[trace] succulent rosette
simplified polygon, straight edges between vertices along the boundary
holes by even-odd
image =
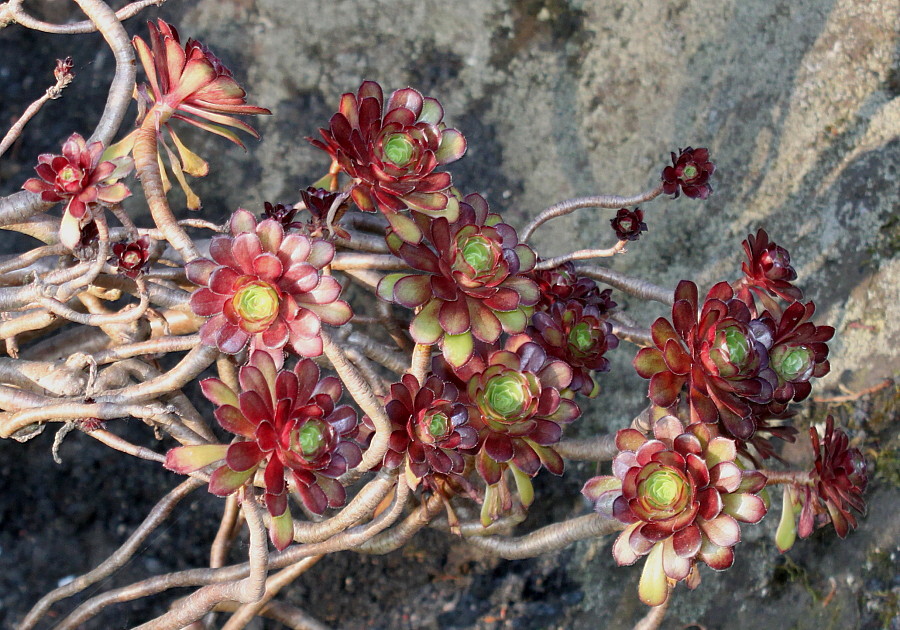
[[[269,353],[256,351],[239,371],[240,392],[235,392],[219,379],[209,378],[200,382],[204,395],[216,405],[215,417],[224,429],[244,439],[228,445],[208,445],[180,447],[168,451],[165,466],[170,470],[186,474],[211,465],[218,465],[210,477],[209,491],[225,497],[252,480],[261,469],[266,505],[271,518],[270,536],[277,549],[284,549],[293,539],[293,523],[288,504],[288,491],[294,489],[310,512],[321,514],[329,507],[341,507],[346,499],[345,489],[336,479],[361,461],[361,448],[351,440],[357,429],[357,414],[350,406],[337,404],[342,392],[340,381],[334,377],[320,378],[319,368],[309,359],[301,359],[293,370],[278,370]]]
[[[290,204],[275,203],[275,205],[267,201],[264,204],[264,209],[260,216],[260,220],[272,219],[281,224],[285,232],[291,229],[301,228],[303,224],[299,222],[295,222],[294,219],[299,209]]]
[[[337,224],[346,211],[348,206],[345,195],[328,191],[322,188],[309,187],[300,191],[301,199],[311,216],[310,220],[301,228],[312,237],[325,237],[332,233],[342,238],[349,240],[351,235]],[[329,225],[329,214],[334,203],[338,203],[334,214]]]
[[[92,205],[99,203],[111,204],[120,202],[131,194],[127,187],[119,180],[129,173],[133,167],[132,159],[126,157],[103,161],[104,148],[102,142],[87,143],[80,134],[73,133],[62,146],[62,155],[40,154],[35,170],[39,177],[27,180],[22,187],[26,190],[40,194],[43,201],[56,202],[67,200],[59,233],[60,241],[71,249],[75,249],[81,239],[81,229],[93,219],[89,210]]]
[[[625,208],[621,208],[617,213],[615,217],[610,220],[611,225],[618,239],[624,241],[635,241],[639,239],[641,232],[646,232],[648,228],[646,224],[643,220],[644,212],[637,207],[633,212]]]
[[[759,320],[751,320],[750,310],[742,300],[735,299],[733,290],[726,282],[719,283],[711,288],[698,315],[698,294],[696,284],[683,280],[676,288],[671,323],[664,318],[658,318],[651,328],[655,348],[642,348],[634,359],[634,366],[640,376],[650,379],[649,396],[656,405],[668,408],[678,402],[683,387],[687,386],[691,421],[709,423],[721,422],[728,433],[740,440],[748,440],[756,429],[752,403],[765,404],[771,402],[777,382],[776,373],[771,369],[768,349],[772,338]]]
[[[395,273],[380,280],[377,291],[379,297],[417,310],[410,327],[410,334],[418,344],[439,344],[448,363],[459,368],[472,357],[475,340],[493,344],[503,331],[513,334],[525,331],[531,308],[538,301],[539,293],[536,283],[524,275],[533,268],[536,260],[534,253],[528,246],[519,243],[516,231],[489,211],[487,202],[480,195],[472,194],[459,204],[459,219],[452,223],[443,217],[421,222],[426,238],[420,243],[405,242],[390,229],[386,240],[392,252],[420,274]]]
[[[147,77],[148,84],[139,85],[135,91],[141,117],[148,116],[158,135],[160,172],[166,191],[171,185],[163,168],[162,151],[166,154],[173,174],[186,195],[189,209],[199,209],[201,205],[199,198],[188,185],[185,174],[200,177],[207,175],[209,168],[206,161],[186,147],[169,123],[174,118],[225,138],[244,148],[239,136],[229,128],[239,129],[259,138],[255,129],[234,116],[271,114],[269,109],[246,104],[246,93],[235,81],[230,70],[202,43],[190,38],[182,45],[177,29],[161,19],[156,23],[148,22],[149,44],[137,35],[131,40]],[[109,155],[125,155],[133,150],[139,129],[109,149]],[[163,140],[162,131],[164,127],[167,131],[174,145],[174,150]]]
[[[450,222],[456,219],[457,201],[448,191],[451,185],[451,175],[435,169],[460,159],[466,151],[466,141],[459,131],[449,128],[442,122],[444,111],[439,102],[411,88],[394,91],[385,105],[381,85],[371,81],[364,81],[355,95],[350,92],[342,95],[338,112],[332,116],[328,129],[319,129],[324,141],[309,139],[313,145],[329,153],[338,168],[353,180],[350,195],[360,209],[367,212],[382,211],[397,234],[406,241],[417,242],[421,236],[419,229],[409,218],[399,213],[407,208],[433,216],[445,216]]]
[[[612,333],[612,329],[597,306],[591,305],[585,306],[576,299],[565,303],[554,303],[547,312],[535,312],[532,318],[532,324],[525,333],[543,348],[549,356],[561,360],[571,367],[573,374],[569,389],[593,398],[599,394],[599,382],[595,379],[594,373],[610,371],[610,363],[604,354],[618,346],[618,340]]]
[[[777,296],[789,302],[800,300],[803,295],[801,289],[791,284],[798,276],[791,264],[791,258],[787,250],[770,241],[766,231],[760,228],[755,237],[750,235],[741,243],[748,260],[742,263],[743,278],[738,283],[738,295],[753,308],[754,304],[753,296],[761,300],[768,311],[781,312],[776,303],[769,296]]]
[[[820,378],[830,372],[830,364],[827,359],[829,351],[826,342],[834,336],[834,328],[829,326],[817,326],[810,321],[815,311],[815,303],[810,303],[793,302],[777,319],[767,311],[757,320],[760,325],[757,329],[763,331],[759,335],[769,346],[769,363],[777,378],[776,388],[773,393],[773,408],[776,412],[790,401],[799,402],[808,397],[812,387],[810,381],[812,377]]]
[[[428,375],[421,386],[415,376],[406,373],[400,381],[391,385],[390,393],[385,402],[385,411],[393,426],[383,464],[386,468],[396,468],[403,463],[404,456],[408,456],[408,471],[417,483],[422,482],[433,490],[441,490],[434,482],[435,476],[459,476],[465,471],[465,461],[460,451],[474,448],[477,444],[478,433],[468,422],[468,409],[459,399],[459,393],[456,386],[435,375]],[[371,423],[366,416],[364,422]]]
[[[145,235],[132,242],[125,242],[115,243],[112,247],[113,254],[116,258],[117,267],[125,276],[134,279],[144,271],[149,261],[151,241],[149,237]]]
[[[810,475],[815,479],[815,489],[819,500],[823,503],[839,537],[844,539],[850,531],[857,527],[857,521],[850,509],[866,515],[866,504],[862,497],[868,483],[866,459],[858,448],[850,448],[848,435],[842,429],[835,429],[833,416],[826,417],[826,426],[824,436],[821,441],[815,428],[811,427],[809,433],[815,456],[814,468]]]
[[[639,585],[639,598],[649,606],[658,606],[667,599],[669,585],[682,580],[692,589],[699,583],[698,561],[716,570],[725,570],[734,563],[734,547],[740,540],[740,523],[758,523],[766,513],[765,503],[757,494],[765,487],[766,478],[758,471],[743,471],[736,460],[737,452],[734,440],[715,435],[715,427],[698,423],[686,427],[675,416],[663,416],[653,424],[653,439],[632,428],[619,430],[615,439],[620,452],[613,461],[613,476],[595,477],[587,482],[582,491],[600,513],[612,516],[628,525],[613,545],[613,556],[620,566],[632,564],[647,555]]]
[[[671,155],[673,165],[665,167],[662,173],[663,190],[665,194],[670,194],[677,198],[681,193],[690,198],[706,199],[713,190],[708,181],[715,170],[715,165],[709,161],[709,149],[688,147],[680,150],[677,159],[673,151]]]
[[[573,262],[567,262],[562,265],[550,269],[533,271],[528,274],[538,285],[540,296],[538,302],[535,306],[535,311],[548,311],[555,302],[574,300],[581,302],[584,306],[591,305],[597,306],[601,314],[605,314],[615,308],[617,304],[611,300],[611,289],[600,290],[595,281],[591,279],[578,274]]]
[[[791,548],[797,535],[805,539],[818,527],[832,523],[838,536],[843,539],[859,524],[853,511],[865,515],[867,510],[865,501],[862,497],[868,484],[867,465],[865,458],[859,448],[851,448],[849,438],[843,430],[834,427],[834,419],[830,414],[826,419],[824,438],[820,438],[816,429],[810,426],[809,435],[816,458],[807,483],[785,484],[781,518],[776,535],[776,543],[782,552]]]
[[[340,299],[341,285],[332,277],[320,272],[334,257],[334,246],[329,242],[296,234],[285,235],[282,224],[272,218],[258,222],[247,210],[239,210],[233,214],[230,225],[232,236],[218,235],[210,243],[210,259],[200,258],[185,265],[188,279],[201,287],[192,294],[190,304],[194,314],[211,318],[200,328],[201,342],[230,354],[239,353],[250,341],[253,347],[279,351],[288,344],[302,356],[318,356],[322,353],[321,324],[340,325],[348,322],[352,315],[349,305]]]
[[[528,341],[517,346],[514,340],[506,349],[493,352],[488,357],[484,370],[471,376],[467,386],[467,396],[470,403],[470,424],[479,430],[480,448],[476,457],[476,469],[487,485],[482,512],[482,523],[489,524],[509,505],[501,505],[503,497],[508,495],[503,477],[507,469],[513,473],[522,504],[529,506],[533,499],[533,490],[530,478],[536,475],[542,466],[557,475],[563,474],[563,460],[552,447],[561,439],[562,426],[573,422],[581,414],[577,404],[560,396],[560,391],[569,386],[572,378],[572,369],[563,362],[549,357],[539,345]]]

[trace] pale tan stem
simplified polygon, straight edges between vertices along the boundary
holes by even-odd
[[[613,247],[602,249],[594,249],[578,250],[571,253],[540,261],[535,266],[536,271],[551,269],[570,261],[606,257],[611,257],[617,254],[625,251],[628,241],[619,240]]]
[[[663,193],[663,188],[661,184],[655,188],[631,197],[625,197],[614,195],[601,195],[571,199],[556,204],[544,210],[528,224],[521,234],[520,241],[525,243],[531,236],[537,227],[554,218],[572,213],[578,209],[591,207],[613,209],[637,205],[653,199]]]
[[[25,11],[21,6],[24,0],[10,0],[5,4],[9,19],[27,28],[43,32],[57,34],[79,34],[95,32],[99,29],[92,21],[88,20],[66,24],[53,24],[36,19]],[[161,6],[167,0],[137,0],[116,11],[115,15],[118,20],[123,21],[136,15],[145,8],[151,6]]]
[[[324,352],[343,382],[344,386],[363,411],[367,414],[374,424],[376,432],[369,447],[363,456],[362,462],[354,469],[359,472],[365,472],[382,463],[383,458],[388,448],[388,442],[392,429],[391,421],[387,416],[382,405],[358,371],[349,361],[342,350],[332,342],[325,330],[321,332]]]
[[[318,562],[324,556],[319,555],[306,558],[295,564],[281,570],[266,580],[264,595],[259,601],[251,604],[245,604],[239,608],[222,628],[222,630],[243,630],[282,589],[290,584]]]
[[[243,501],[244,514],[250,531],[250,572],[248,576],[236,581],[205,586],[183,600],[177,608],[154,620],[139,626],[135,630],[179,630],[201,618],[221,601],[237,601],[243,603],[258,602],[264,596],[266,575],[268,570],[268,552],[266,531],[259,508],[253,496],[244,496]]]
[[[46,594],[33,606],[19,626],[19,630],[31,630],[50,608],[56,602],[76,594],[110,575],[126,564],[154,530],[167,519],[177,504],[192,491],[204,485],[202,481],[194,479],[187,479],[163,497],[153,508],[141,524],[117,550],[93,570]]]
[[[494,537],[475,537],[465,539],[472,545],[484,551],[508,559],[523,559],[560,550],[575,542],[612,533],[624,529],[625,525],[616,519],[606,518],[598,514],[590,514],[544,527],[521,537],[506,538]]]

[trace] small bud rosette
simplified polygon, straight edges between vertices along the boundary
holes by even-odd
[[[419,244],[406,243],[392,231],[388,233],[387,242],[392,252],[421,274],[396,273],[385,276],[378,285],[377,294],[383,299],[411,308],[419,308],[410,326],[410,334],[418,344],[439,344],[448,363],[457,368],[466,363],[474,353],[474,338],[489,344],[497,341],[503,331],[513,334],[525,331],[530,309],[538,300],[539,292],[536,283],[524,275],[534,267],[537,258],[529,247],[519,243],[515,229],[501,221],[499,216],[489,212],[488,204],[481,195],[471,194],[459,206],[459,219],[452,223],[443,217],[421,222],[426,238]]]
[[[288,490],[296,491],[306,508],[321,515],[327,507],[341,507],[346,499],[345,489],[336,479],[361,462],[360,446],[349,440],[357,433],[357,413],[348,405],[336,406],[342,392],[340,381],[334,377],[320,378],[319,368],[309,359],[301,359],[293,370],[277,370],[269,353],[257,351],[239,371],[240,393],[236,392],[214,377],[200,382],[204,395],[216,405],[215,417],[224,429],[243,438],[229,445],[208,445],[180,447],[168,451],[165,467],[183,475],[214,464],[218,465],[211,475],[209,489],[214,495],[227,496],[249,482],[262,470],[266,506],[271,517],[270,538],[277,549],[284,549],[293,539],[293,523],[288,504]]]
[[[448,191],[451,185],[451,174],[434,170],[460,159],[466,151],[466,141],[457,129],[448,129],[443,122],[444,109],[436,99],[425,97],[410,87],[393,92],[385,105],[381,85],[366,80],[355,94],[349,93],[342,95],[338,112],[332,116],[328,129],[319,129],[324,142],[310,138],[310,143],[330,154],[336,167],[352,178],[351,198],[362,211],[373,212],[377,209],[383,212],[397,234],[406,241],[417,242],[421,237],[420,227],[399,212],[409,209],[433,216],[444,216],[452,222],[456,219],[458,202]],[[336,188],[336,178],[330,186]]]
[[[593,279],[578,275],[573,262],[567,262],[560,266],[545,270],[533,271],[527,275],[535,281],[539,289],[539,299],[534,311],[549,311],[554,303],[575,301],[585,306],[593,305],[597,307],[601,315],[605,315],[616,307],[617,303],[611,299],[612,289],[601,290]]]
[[[59,232],[60,241],[72,250],[80,244],[82,228],[91,221],[92,216],[89,210],[92,205],[99,203],[111,204],[120,202],[132,193],[120,180],[134,168],[131,158],[117,158],[111,161],[103,161],[104,146],[100,141],[88,144],[80,134],[73,133],[62,146],[62,155],[43,154],[38,157],[38,166],[34,167],[39,177],[28,179],[22,187],[28,191],[40,194],[43,201],[56,202],[67,200]]]
[[[776,544],[782,552],[789,550],[798,535],[802,538],[808,537],[816,528],[832,523],[838,536],[843,540],[858,524],[854,511],[865,516],[867,509],[863,495],[868,484],[867,462],[859,448],[851,448],[848,435],[841,429],[834,426],[834,419],[830,414],[826,419],[825,435],[821,439],[815,427],[810,427],[809,434],[815,457],[814,465],[805,483],[785,484],[781,519],[776,536]]]
[[[748,260],[742,263],[743,278],[738,282],[738,294],[751,308],[755,308],[754,296],[761,301],[765,309],[775,313],[781,312],[776,302],[769,296],[777,296],[789,302],[800,300],[803,296],[802,290],[791,283],[797,279],[797,273],[792,266],[789,252],[772,241],[765,230],[759,229],[755,237],[751,234],[741,243]]]
[[[190,304],[194,314],[211,318],[200,328],[201,341],[226,353],[235,354],[251,342],[251,347],[279,351],[289,343],[298,354],[309,357],[321,355],[323,346],[320,335],[321,323],[339,326],[350,320],[352,312],[347,302],[338,299],[342,288],[332,276],[321,275],[321,270],[333,260],[334,246],[329,242],[296,234],[285,235],[283,225],[272,218],[258,222],[247,210],[238,210],[232,217],[230,228],[233,236],[216,235],[210,243],[210,259],[197,259],[185,265],[188,279],[201,287],[192,294]]]
[[[673,165],[665,167],[662,173],[662,182],[664,194],[670,194],[677,198],[681,193],[690,198],[706,199],[712,191],[709,179],[715,171],[715,165],[709,161],[709,149],[688,147],[680,150],[677,159],[673,151],[671,157]]]
[[[145,271],[149,261],[150,254],[151,240],[148,236],[144,235],[133,241],[128,241],[116,243],[112,246],[113,255],[115,256],[117,267],[121,273],[132,279],[136,279],[139,275]]]
[[[683,580],[692,589],[699,583],[698,561],[716,570],[725,570],[734,563],[733,547],[740,541],[740,523],[758,523],[766,513],[766,506],[758,494],[764,487],[767,479],[758,471],[743,471],[736,462],[737,451],[734,441],[714,434],[714,427],[697,423],[686,427],[675,416],[664,416],[654,424],[654,437],[649,439],[635,429],[624,429],[617,432],[616,443],[620,452],[613,462],[613,476],[594,477],[587,482],[582,491],[599,513],[616,518],[629,526],[618,536],[613,548],[614,559],[621,566],[634,564],[640,557],[647,556],[639,585],[639,598],[649,606],[659,606],[666,600],[670,584]]]

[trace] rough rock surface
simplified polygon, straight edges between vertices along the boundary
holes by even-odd
[[[644,207],[650,231],[607,265],[668,287],[685,277],[705,287],[739,273],[741,240],[761,226],[790,251],[807,297],[817,302],[817,320],[837,328],[831,351],[832,372],[813,390],[816,397],[859,391],[900,375],[900,11],[896,0],[753,0],[638,2],[619,0],[206,0],[189,3],[172,0],[157,12],[209,46],[237,71],[252,99],[275,113],[258,126],[264,138],[246,153],[197,137],[196,151],[210,158],[215,173],[197,188],[213,221],[237,207],[260,208],[264,200],[287,201],[322,174],[328,160],[303,140],[326,123],[342,92],[354,90],[363,79],[375,79],[388,89],[411,85],[442,100],[448,122],[468,136],[469,154],[451,169],[459,188],[481,193],[516,226],[555,201],[596,193],[633,194],[654,186],[671,150],[688,145],[709,147],[718,168],[709,201],[658,198]],[[402,552],[380,559],[345,554],[321,561],[286,597],[330,624],[343,628],[628,628],[644,613],[635,593],[639,568],[616,568],[609,552],[611,540],[584,542],[551,557],[517,562],[492,561],[437,533],[427,533]],[[663,628],[898,628],[900,526],[895,513],[900,491],[898,440],[899,391],[895,385],[858,401],[809,405],[802,421],[821,423],[827,412],[838,416],[870,459],[870,514],[845,542],[826,529],[780,557],[772,542],[778,509],[756,528],[746,526],[734,569],[720,575],[706,570],[701,587],[692,593],[679,587]],[[27,445],[0,443],[0,587],[0,624],[11,625],[56,579],[91,567],[127,534],[114,508],[88,509],[69,499],[39,500],[50,482],[58,493],[93,494],[105,453],[71,445],[66,475],[49,462],[49,442],[43,437]],[[56,40],[10,27],[0,32],[1,120],[8,121],[44,88],[33,67],[8,51],[39,50],[44,67],[66,52]],[[640,409],[647,385],[629,367],[634,348],[621,344],[601,394],[575,429],[581,434],[619,428]],[[541,227],[533,241],[542,256],[613,243],[608,211],[582,210]],[[0,185],[6,194],[30,176],[31,154],[55,149],[74,126],[43,112],[15,150],[15,160],[0,157]],[[576,464],[562,478],[539,482],[535,512],[524,528],[585,511],[577,490],[593,469]],[[88,130],[99,109],[71,112],[75,96],[102,88],[111,63],[108,51],[99,48],[79,66],[86,78],[52,108]],[[66,557],[59,571],[48,549],[33,564],[22,545],[57,546],[70,534],[87,550],[78,562]],[[153,571],[185,564],[167,555],[185,542],[165,536],[135,563]],[[190,515],[192,539],[211,540],[216,502],[198,498]],[[631,317],[646,324],[666,312],[662,305],[618,297]],[[151,503],[172,480],[170,475],[148,473],[140,496]],[[20,514],[23,489],[42,513],[36,522]],[[132,608],[130,615],[106,619],[122,628],[139,621],[142,609]],[[804,462],[809,454],[792,447],[785,457]],[[122,481],[112,496],[127,497],[131,483]],[[97,45],[96,36],[78,39],[85,50]],[[119,458],[108,466],[135,471]],[[80,458],[98,468],[86,474]]]

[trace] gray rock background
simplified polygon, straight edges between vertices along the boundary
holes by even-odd
[[[372,78],[389,90],[410,85],[443,102],[447,122],[461,130],[470,142],[467,157],[451,167],[455,183],[466,192],[480,191],[514,225],[522,226],[543,208],[561,199],[597,193],[633,194],[654,186],[670,152],[687,145],[709,147],[718,168],[709,201],[658,198],[644,207],[650,231],[607,265],[668,287],[689,278],[704,287],[740,273],[741,240],[761,226],[790,251],[806,296],[818,304],[817,321],[837,328],[831,347],[832,372],[818,383],[814,397],[858,391],[900,375],[900,203],[900,5],[894,0],[723,0],[643,0],[379,0],[170,0],[162,9],[145,12],[175,20],[183,34],[203,40],[234,69],[254,102],[274,111],[257,125],[264,139],[245,153],[199,135],[191,146],[210,160],[214,174],[197,186],[212,221],[240,206],[259,209],[264,201],[290,201],[327,168],[327,158],[303,141],[326,124],[341,94]],[[590,541],[548,558],[512,563],[489,560],[429,533],[401,552],[380,560],[344,555],[322,561],[288,597],[338,628],[627,628],[644,613],[635,593],[639,568],[615,568],[607,540]],[[826,413],[836,414],[867,454],[872,472],[869,516],[845,542],[826,529],[780,557],[772,542],[778,508],[759,526],[746,528],[735,568],[721,575],[707,571],[697,592],[679,588],[663,628],[898,628],[900,526],[898,522],[898,389],[891,387],[852,403],[809,404],[801,422],[822,422]],[[587,407],[577,432],[616,430],[640,409],[647,385],[629,367],[634,348],[625,343],[615,352],[603,395]],[[541,227],[533,242],[542,256],[613,243],[608,211],[582,210]],[[576,464],[560,482],[542,481],[531,526],[584,511],[577,490],[594,469]],[[3,121],[28,97],[19,91],[30,68],[5,55]],[[43,138],[30,126],[18,155],[54,150],[71,130],[46,117]],[[12,191],[29,175],[31,159],[0,161],[0,185]],[[629,315],[647,325],[666,309],[619,296]],[[0,50],[45,46],[46,38],[30,39],[0,30]],[[97,76],[87,67],[83,84],[102,90],[109,54],[99,48]],[[810,457],[802,448],[789,448],[787,459],[803,463]],[[88,130],[99,110],[76,113]],[[144,32],[138,19],[128,30]]]

